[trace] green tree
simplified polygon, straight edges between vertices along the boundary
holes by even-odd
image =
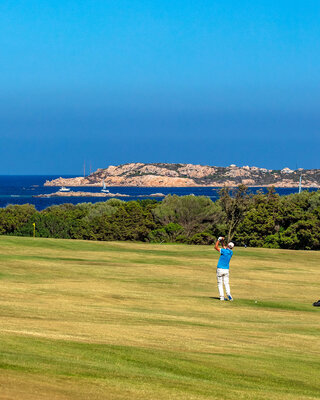
[[[219,192],[220,197],[219,199],[219,203],[221,207],[225,214],[225,218],[226,226],[227,240],[230,241],[232,240],[236,232],[237,228],[244,218],[249,205],[250,197],[248,193],[248,188],[244,185],[240,185],[230,193],[230,189],[227,187],[223,187]]]
[[[214,225],[216,225],[219,221],[222,213],[221,208],[218,204],[213,203],[208,197],[202,196],[184,196],[180,197],[176,195],[168,195],[163,200],[153,211],[155,218],[162,226],[172,223],[177,224],[183,227],[185,236],[189,238],[198,233],[208,230],[212,230]]]
[[[280,247],[284,248],[295,249],[305,249],[320,250],[320,224],[318,219],[310,215],[305,217],[305,219],[296,222],[288,227],[285,231],[280,233],[279,238]]]
[[[49,207],[42,211],[34,214],[32,218],[30,218],[26,224],[14,233],[25,236],[32,236],[34,222],[36,225],[36,236],[42,237],[82,239],[86,239],[87,226],[86,222],[83,218],[87,215],[88,208],[81,205],[79,206],[71,204],[65,204],[57,206],[56,205]]]
[[[153,230],[149,233],[148,238],[151,242],[159,243],[168,242],[175,242],[178,236],[183,234],[184,228],[180,225],[176,223],[171,222],[163,227]]]
[[[151,211],[148,204],[135,201],[128,201],[130,202],[125,202],[119,207],[118,207],[116,212],[111,215],[103,215],[99,217],[95,217],[90,223],[91,229],[96,240],[127,240],[146,241],[151,230],[155,230],[156,226]]]
[[[279,247],[276,238],[272,236],[280,230],[279,219],[280,197],[275,192],[274,188],[269,189],[267,194],[259,192],[251,198],[248,204],[248,209],[243,220],[239,225],[236,235],[237,242],[251,246],[258,247],[264,246],[266,238],[268,237],[268,242],[267,247]]]
[[[8,205],[6,208],[0,209],[0,234],[13,234],[18,232],[37,212],[34,206],[35,205],[26,204],[22,205]]]

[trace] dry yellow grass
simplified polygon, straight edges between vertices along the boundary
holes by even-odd
[[[319,310],[311,305],[320,295],[320,253],[262,249],[236,249],[231,264],[231,287],[235,302],[221,302],[215,299],[217,295],[215,268],[218,256],[213,247],[197,246],[89,242],[64,240],[0,237],[0,399],[174,399],[320,399],[319,324]]]

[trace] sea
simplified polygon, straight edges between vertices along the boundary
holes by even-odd
[[[68,203],[76,204],[80,203],[89,202],[93,203],[106,201],[109,198],[89,197],[63,197],[39,198],[34,196],[41,194],[48,194],[56,192],[59,188],[55,187],[48,187],[44,186],[45,181],[58,178],[61,176],[46,175],[0,175],[0,207],[3,208],[11,204],[33,204],[38,211],[42,210],[50,206]],[[158,187],[109,187],[110,193],[116,193],[128,195],[128,197],[118,197],[124,201],[154,198],[159,201],[164,197],[155,197],[151,195],[157,193],[161,193],[165,195],[174,194],[181,196],[186,195],[205,196],[209,197],[214,201],[218,199],[220,188],[214,187]],[[72,187],[71,191],[101,192],[101,187]],[[287,195],[293,193],[298,193],[298,188],[276,188],[278,195]],[[248,190],[253,193],[260,189],[266,192],[266,188],[255,187]],[[317,191],[317,188],[310,188],[309,191]],[[64,178],[71,178],[75,176],[62,176]]]

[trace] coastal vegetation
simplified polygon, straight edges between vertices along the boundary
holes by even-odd
[[[105,242],[0,236],[1,265],[0,280],[0,399],[41,400],[45,399],[68,400],[122,400],[161,400],[174,399],[197,400],[284,400],[306,400],[319,399],[320,388],[319,373],[319,310],[312,306],[312,301],[319,298],[320,283],[320,253],[271,249],[238,248],[232,260],[231,281],[234,302],[221,302],[215,298],[217,294],[215,271],[218,254],[212,247],[123,242]],[[115,204],[102,206],[109,215],[114,215]],[[144,204],[145,214],[151,206]]]
[[[266,193],[249,194],[246,186],[242,185],[231,191],[227,188],[220,189],[220,198],[215,202],[205,196],[167,196],[161,201],[152,200],[130,201],[126,202],[118,199],[110,199],[104,202],[95,203],[67,204],[52,206],[38,212],[33,205],[10,205],[0,210],[0,235],[33,236],[51,238],[79,239],[113,241],[136,241],[161,243],[212,244],[218,236],[223,235],[232,240],[239,246],[262,247],[292,249],[320,249],[320,192],[304,192],[280,197],[272,188]]]

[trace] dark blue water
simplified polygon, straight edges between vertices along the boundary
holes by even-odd
[[[47,187],[43,186],[46,180],[58,178],[60,176],[0,176],[0,207],[5,207],[10,204],[26,204],[24,203],[34,204],[37,209],[41,210],[52,205],[57,205],[65,203],[70,203],[74,204],[86,202],[95,203],[108,200],[107,198],[89,197],[69,197],[37,198],[32,196],[40,194],[47,194],[55,192],[60,188],[54,187]],[[191,194],[209,196],[214,202],[218,197],[218,192],[220,188],[206,187],[163,188],[119,187],[110,187],[109,190],[113,193],[127,194],[130,197],[119,198],[125,201],[152,198],[149,195],[153,193],[174,194],[181,196]],[[71,187],[71,191],[101,192],[101,188],[97,187]],[[298,188],[276,188],[277,192],[281,195],[285,195],[298,192]],[[259,188],[250,188],[250,192],[256,192]],[[157,201],[163,198],[156,197]],[[266,191],[266,187],[261,189]],[[308,189],[314,191],[318,189]],[[65,178],[73,176],[65,176]]]

